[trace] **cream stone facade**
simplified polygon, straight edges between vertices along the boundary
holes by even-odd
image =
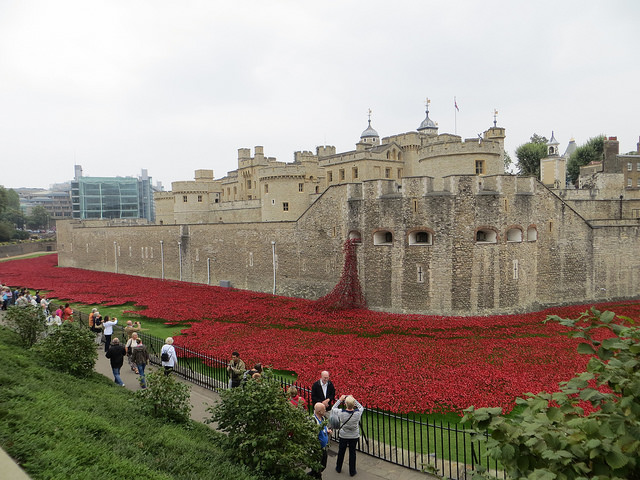
[[[134,227],[82,221],[57,222],[59,265],[233,287],[313,299],[329,293],[339,280],[343,263],[342,245],[348,238],[360,238],[357,254],[359,277],[369,308],[388,311],[450,315],[513,313],[554,305],[640,297],[640,199],[593,193],[588,189],[551,189],[535,179],[502,173],[504,129],[493,126],[480,139],[465,140],[453,135],[440,135],[428,115],[418,131],[380,139],[369,123],[354,151],[338,154],[333,147],[320,147],[314,152],[296,152],[294,162],[289,164],[264,157],[262,148],[239,150],[238,169],[217,180],[211,170],[198,170],[193,181],[174,182],[171,192],[157,196],[156,214],[162,223]]]
[[[494,175],[504,173],[504,147],[505,129],[495,125],[484,132],[480,138],[466,139],[450,134],[438,134],[438,129],[426,110],[426,117],[416,131],[380,138],[369,122],[367,129],[362,133],[355,150],[340,153],[332,146],[317,146],[315,154],[308,151],[295,151],[293,163],[278,162],[274,157],[265,157],[263,146],[255,146],[253,158],[249,148],[238,149],[238,168],[219,179],[214,179],[212,170],[196,170],[194,180],[173,182],[171,192],[159,192],[156,196],[156,219],[159,224],[254,222],[259,221],[288,221],[296,219],[312,204],[325,189],[333,185],[379,179],[398,180],[406,176],[430,176],[440,181],[445,175]]]

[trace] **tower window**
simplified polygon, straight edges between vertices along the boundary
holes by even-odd
[[[303,192],[304,190],[304,183],[299,183],[298,186],[298,190],[299,192]]]
[[[374,245],[392,245],[393,241],[393,236],[392,232],[382,230],[384,231],[378,231],[374,233]]]
[[[204,202],[203,201],[203,197],[202,195],[198,195],[197,197],[197,201],[200,203]]]
[[[483,175],[485,172],[485,167],[484,160],[476,160],[475,163],[475,171],[476,175]]]
[[[385,178],[391,178],[391,168],[386,168],[385,171]]]
[[[287,202],[283,202],[283,211],[289,211],[289,203]]]
[[[432,234],[427,231],[416,231],[410,233],[408,238],[409,240],[409,245],[432,245]]]
[[[188,197],[187,195],[183,195],[183,202],[186,203],[188,202]]]

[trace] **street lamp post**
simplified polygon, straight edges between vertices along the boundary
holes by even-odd
[[[182,281],[182,257],[181,242],[178,242],[179,256],[179,280]]]
[[[161,278],[163,281],[165,277],[164,268],[164,255],[163,240],[160,240],[161,256]]]
[[[272,248],[272,253],[273,273],[273,295],[277,294],[276,293],[276,254],[275,252],[276,242],[274,241],[271,242]]]

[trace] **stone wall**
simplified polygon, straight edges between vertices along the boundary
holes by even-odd
[[[640,244],[639,226],[590,225],[578,212],[534,179],[502,175],[484,177],[451,175],[437,182],[427,177],[404,177],[399,185],[395,180],[375,180],[329,187],[296,221],[123,227],[92,227],[90,223],[58,222],[60,265],[148,276],[164,278],[217,285],[227,279],[233,287],[265,292],[273,291],[273,241],[276,255],[276,293],[313,299],[328,293],[339,280],[343,262],[342,245],[351,235],[362,238],[357,253],[360,279],[369,307],[386,311],[449,314],[477,314],[524,311],[547,305],[639,296]],[[430,242],[416,244],[411,241],[416,231],[429,234]],[[478,240],[478,231],[489,233],[489,241]]]

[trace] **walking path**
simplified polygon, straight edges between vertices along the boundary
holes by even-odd
[[[403,467],[395,465],[359,452],[357,456],[357,467],[358,473],[355,478],[362,480],[427,480],[436,479],[436,477]],[[206,410],[207,407],[216,404],[220,398],[216,392],[200,387],[182,379],[176,374],[176,378],[190,386],[192,407],[191,414],[191,419],[202,422],[211,416]],[[337,442],[332,442],[329,452],[329,458],[326,470],[323,474],[323,480],[337,480],[349,478],[348,468],[344,468],[342,473],[338,474],[335,470],[335,465],[337,453]],[[134,391],[139,389],[138,376],[132,372],[125,361],[121,373],[121,377],[127,388]],[[110,363],[101,348],[95,370],[113,380]],[[149,366],[149,370],[155,369],[153,366]],[[349,459],[345,458],[345,467]]]

